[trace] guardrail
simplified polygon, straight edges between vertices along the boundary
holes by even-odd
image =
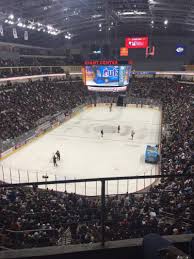
[[[176,179],[188,179],[188,177],[194,177],[194,173],[188,173],[186,174],[181,174],[159,175],[147,175],[124,177],[109,177],[105,178],[83,179],[72,180],[52,181],[46,181],[46,185],[65,185],[79,183],[89,183],[94,182],[94,183],[98,182],[100,185],[101,192],[99,197],[92,198],[97,200],[101,202],[99,206],[100,210],[100,215],[98,216],[94,214],[94,219],[90,222],[87,223],[100,223],[99,242],[100,240],[103,247],[105,244],[105,240],[106,234],[105,227],[110,221],[107,214],[106,201],[108,197],[106,194],[106,190],[107,182],[118,181],[126,180],[124,181],[142,179],[142,180],[151,179],[167,179],[171,180],[175,178]],[[30,187],[32,186],[36,187],[45,185],[45,180],[41,182],[28,182],[20,184],[18,183],[11,184],[3,183],[0,184],[0,188],[5,188]],[[169,190],[157,191],[157,189],[152,189],[154,190],[144,192],[136,193],[132,195],[140,195],[141,198],[145,194],[147,198],[154,193],[158,195],[162,195],[164,193],[175,193],[180,191],[178,190]],[[170,219],[176,220],[176,215],[170,214]],[[123,214],[120,210],[118,213],[118,218]],[[36,213],[33,212],[33,217],[37,217]],[[190,224],[190,223],[182,221],[186,225]],[[83,220],[82,224],[88,222]],[[160,211],[159,213],[165,213],[164,211]],[[31,212],[24,212],[29,214]],[[68,223],[67,225],[66,227],[68,227]],[[37,212],[40,213],[42,212]],[[71,223],[72,225],[72,220]]]

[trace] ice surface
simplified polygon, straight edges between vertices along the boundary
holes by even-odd
[[[6,181],[10,182],[10,173],[14,182],[18,182],[20,177],[20,182],[35,181],[37,180],[42,181],[42,176],[46,174],[49,176],[48,180],[57,180],[86,178],[109,177],[120,176],[149,175],[158,173],[158,165],[146,164],[144,160],[145,149],[147,144],[159,144],[161,114],[159,110],[150,108],[122,107],[113,107],[112,112],[109,111],[109,107],[100,105],[96,107],[86,109],[62,125],[34,141],[1,162],[1,171],[3,166],[4,173]],[[148,180],[112,181],[106,184],[106,193],[110,194],[130,192],[142,189],[154,180]],[[84,183],[53,186],[48,187],[63,191],[67,188],[67,191],[90,195],[95,195],[100,193],[100,183],[93,182],[86,185]],[[61,160],[56,168],[52,164],[52,156],[58,149],[61,154]],[[131,130],[135,130],[135,135],[133,140],[131,140]],[[117,133],[117,128],[119,124],[121,128],[120,133]],[[100,134],[102,128],[104,132],[103,139]]]

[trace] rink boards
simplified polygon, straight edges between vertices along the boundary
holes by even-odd
[[[149,108],[147,105],[142,108],[136,108],[136,105],[129,105],[125,108],[113,107],[113,112],[109,112],[109,104],[98,104],[95,109],[90,105],[83,107],[74,111],[72,115],[65,119],[65,122],[60,125],[56,123],[52,127],[33,139],[31,139],[24,145],[16,149],[15,147],[3,156],[2,166],[4,171],[4,181],[9,182],[19,182],[19,173],[20,175],[20,182],[35,181],[42,181],[42,175],[49,174],[49,180],[54,180],[99,177],[126,176],[134,175],[138,167],[134,165],[132,153],[137,153],[138,146],[142,146],[141,150],[141,154],[136,162],[141,164],[136,175],[151,174],[158,174],[158,164],[155,167],[145,166],[142,160],[145,145],[149,143],[149,139],[145,140],[145,143],[142,142],[141,133],[137,128],[137,138],[133,143],[129,144],[127,134],[129,127],[128,123],[131,124],[133,120],[139,115],[137,113],[145,115],[146,111],[156,112],[159,117],[155,126],[153,123],[155,138],[153,143],[158,144],[160,140],[161,118],[161,114],[158,107]],[[99,161],[94,160],[90,165],[83,164],[79,162],[76,169],[70,166],[69,169],[60,165],[61,168],[53,169],[51,161],[47,167],[47,162],[51,160],[52,154],[49,147],[44,143],[39,147],[39,142],[43,142],[45,137],[49,142],[52,138],[52,143],[58,143],[57,137],[63,139],[63,136],[66,142],[65,147],[79,149],[79,152],[74,151],[75,155],[75,160],[68,158],[71,164],[76,164],[76,155],[79,159],[81,153],[85,157],[81,159],[93,160],[92,153],[94,157],[101,157]],[[111,194],[119,192],[125,193],[127,191],[132,192],[140,190],[149,185],[153,181],[147,180],[140,183],[135,181],[128,183],[109,182],[107,185],[107,192]],[[70,184],[65,186],[67,190],[80,193],[85,195],[85,185],[78,184],[78,185]],[[120,137],[112,133],[115,129],[114,123],[119,123],[120,116],[124,118],[123,133]],[[86,194],[90,195],[94,195],[100,191],[98,184],[94,183],[87,187]],[[42,154],[35,160],[31,162],[30,153],[36,153],[40,148],[44,154],[48,150],[49,154],[49,158],[45,158]],[[98,135],[98,130],[102,124],[105,128],[105,139],[104,144]],[[98,169],[101,171],[104,170],[101,174],[96,171],[92,173],[93,164],[100,162],[105,166]],[[60,128],[71,128],[72,125],[73,136],[62,133]],[[133,116],[127,121],[128,117],[124,114],[133,109]],[[135,168],[128,173],[123,173],[127,169],[126,164]],[[110,151],[118,149],[118,152],[113,152],[112,157],[108,155],[107,162],[105,158]],[[112,160],[120,159],[120,161],[111,167]],[[32,165],[40,162],[39,160],[44,161],[35,169]],[[53,186],[59,190],[64,190],[64,186],[57,186]],[[89,125],[90,133],[84,123],[86,121]],[[26,159],[26,165],[23,167],[22,160]],[[101,154],[105,148],[106,152],[103,157]],[[86,117],[91,113],[93,117]],[[10,171],[11,169],[12,181],[10,178]],[[53,133],[59,130],[60,134]],[[143,123],[138,122],[137,127]],[[81,173],[75,173],[78,169]],[[60,147],[56,145],[56,150]],[[129,153],[127,157],[124,153]],[[126,166],[122,168],[122,163]],[[88,166],[92,170],[87,170]],[[1,172],[1,179],[3,174]],[[81,130],[83,126],[84,130]],[[101,147],[99,150],[99,144]],[[146,125],[146,130],[148,130]],[[29,149],[31,150],[29,154]],[[121,126],[122,128],[122,119]]]

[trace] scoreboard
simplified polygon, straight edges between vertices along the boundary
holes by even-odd
[[[84,62],[84,66],[82,69],[83,80],[85,84],[88,88],[88,90],[95,91],[113,91],[111,92],[120,91],[124,91],[126,90],[129,83],[129,79],[131,75],[132,61],[128,61],[108,60],[95,60],[93,61],[86,61]]]

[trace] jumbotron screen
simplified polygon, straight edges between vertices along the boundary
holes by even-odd
[[[131,65],[119,65],[121,66],[113,65],[87,65],[89,66],[85,66],[85,83],[88,87],[89,90],[98,91],[125,91],[129,82],[129,78],[131,73]]]

